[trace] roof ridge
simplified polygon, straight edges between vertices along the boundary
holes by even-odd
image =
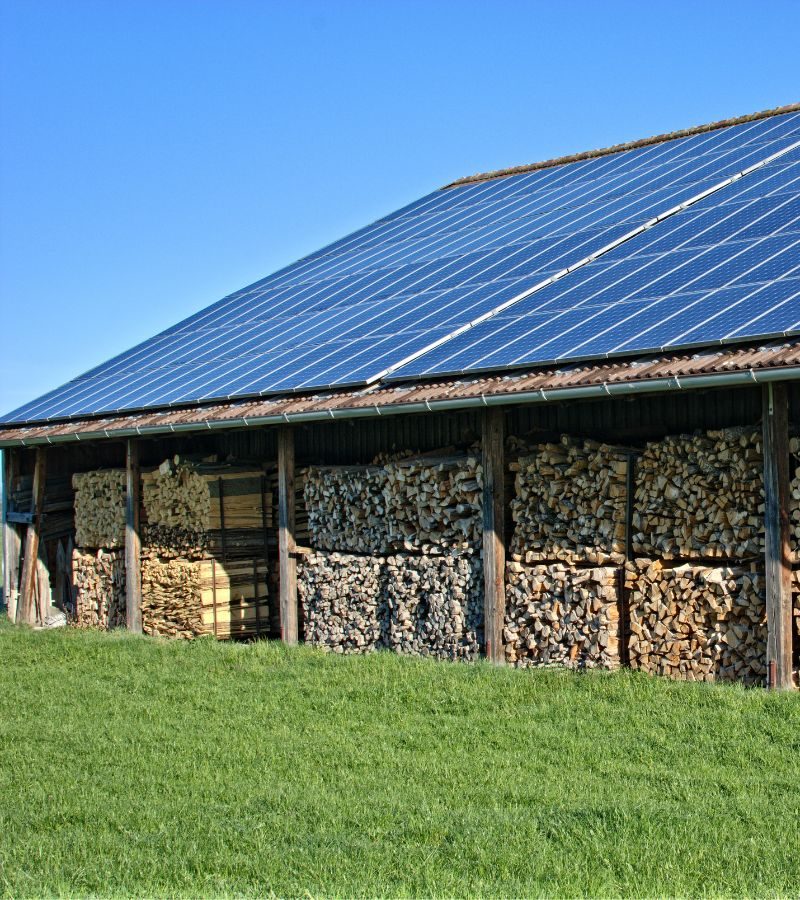
[[[800,102],[779,107],[670,132],[607,147],[554,158],[548,160],[466,176],[444,185],[440,190],[444,190],[469,184],[501,178],[614,154],[651,145],[763,119],[791,112],[800,111]]]

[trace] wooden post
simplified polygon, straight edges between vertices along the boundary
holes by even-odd
[[[280,587],[280,620],[282,641],[289,645],[295,645],[298,639],[297,594],[295,543],[295,484],[294,433],[290,426],[281,426],[278,433],[278,532]]]
[[[141,548],[139,522],[140,496],[140,480],[139,443],[134,439],[128,439],[126,450],[126,514],[125,547],[126,599],[126,621],[127,629],[134,633],[142,633],[141,563]]]
[[[7,447],[3,452],[4,461],[3,478],[3,596],[8,618],[13,622],[16,618],[19,581],[19,564],[21,548],[21,542],[18,527],[13,523],[8,521],[8,515],[12,488],[18,472],[18,450]]]
[[[792,689],[792,617],[791,568],[789,534],[789,453],[788,426],[788,391],[785,383],[770,384],[763,386],[763,439],[765,510],[765,551],[768,685],[774,689]]]
[[[46,447],[37,447],[32,492],[32,522],[27,526],[22,574],[20,582],[20,592],[15,621],[20,624],[36,625],[36,608],[34,602],[37,574],[37,566],[46,480]]]
[[[487,659],[502,665],[505,661],[503,642],[506,603],[505,588],[505,475],[504,449],[505,431],[504,412],[501,407],[484,410],[482,433],[483,467],[483,539],[485,647]]]

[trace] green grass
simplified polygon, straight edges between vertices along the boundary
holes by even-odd
[[[800,892],[800,698],[732,687],[676,684],[628,673],[579,675],[507,670],[392,657],[344,658],[272,644],[237,646],[202,640],[191,644],[73,631],[35,633],[2,625],[0,629],[0,884],[6,895],[339,895],[443,896],[796,895]]]

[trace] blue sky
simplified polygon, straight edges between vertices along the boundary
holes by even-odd
[[[229,293],[458,176],[606,145],[800,100],[800,2],[468,2],[249,2],[245,0],[62,0],[55,2],[1,0],[0,5],[0,296],[4,344],[0,360],[0,414],[8,411]]]

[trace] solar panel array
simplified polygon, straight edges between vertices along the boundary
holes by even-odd
[[[791,113],[588,160],[438,191],[225,299],[3,418],[15,422],[79,416],[324,387],[366,384],[390,372],[396,378],[513,366],[544,361],[589,357],[793,330],[800,318],[798,306],[800,156],[793,150],[610,250],[635,230],[800,141],[800,114]]]

